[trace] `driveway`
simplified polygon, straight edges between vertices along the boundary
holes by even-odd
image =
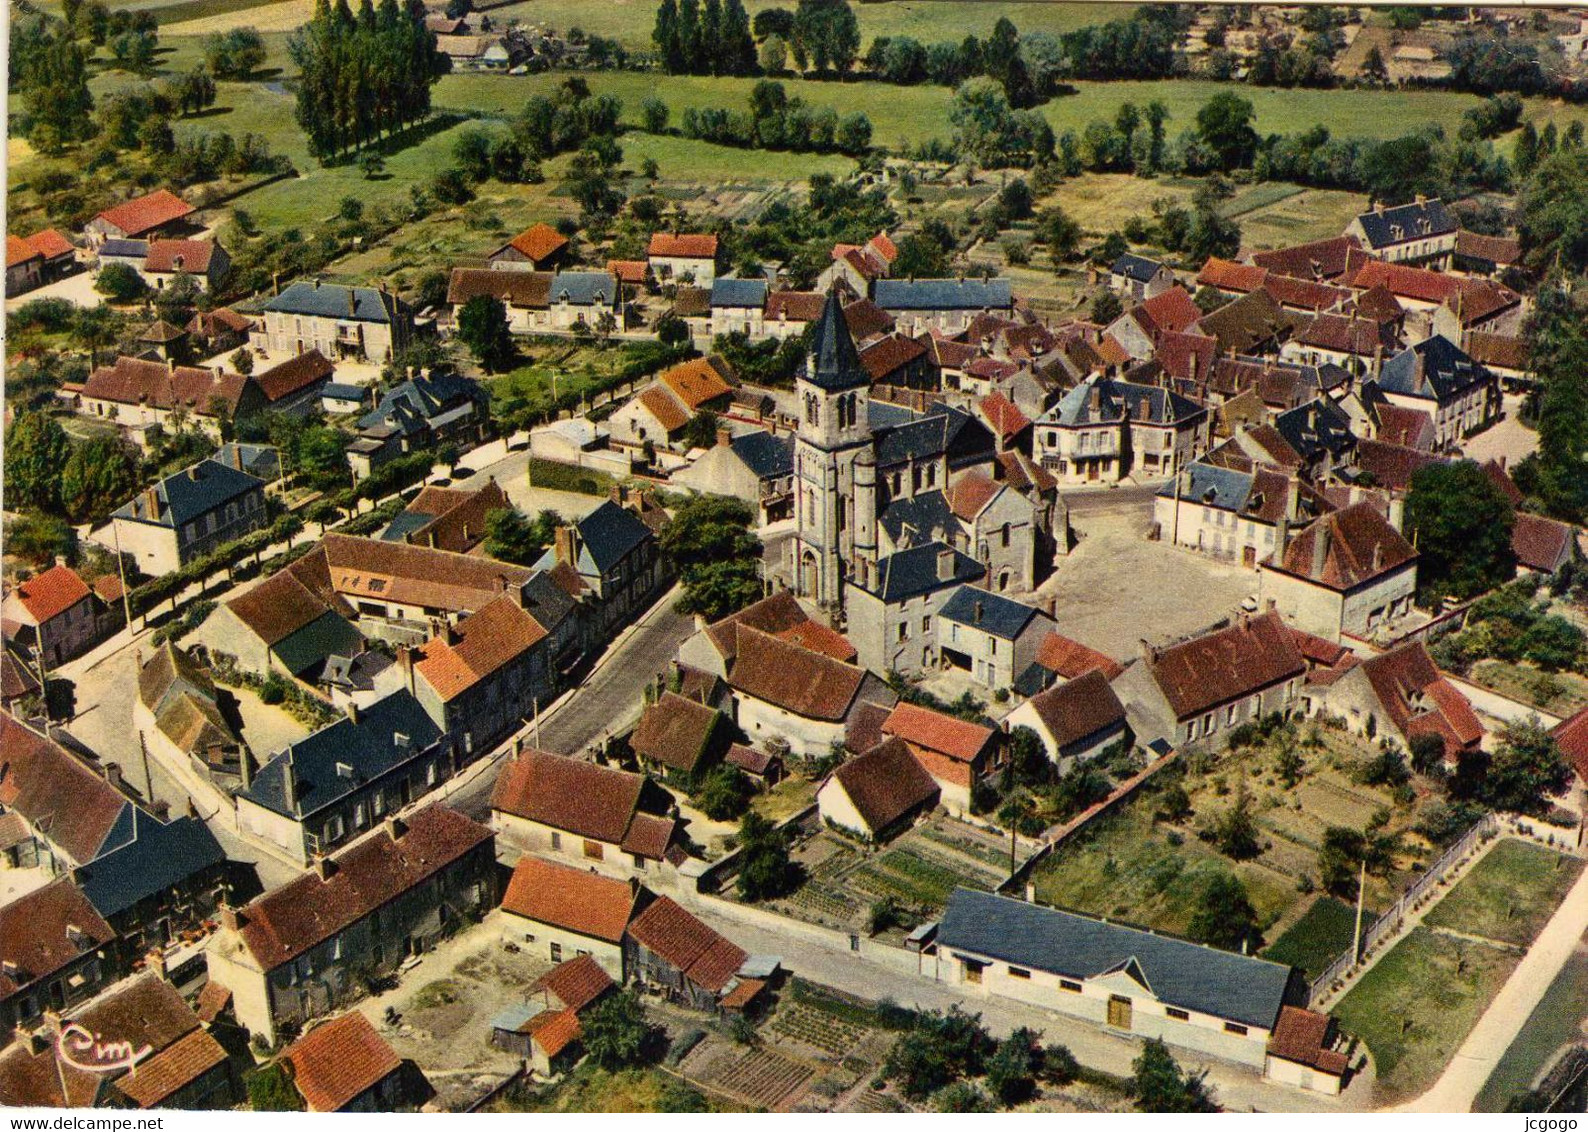
[[[1521,395],[1506,395],[1503,399],[1503,417],[1495,425],[1464,442],[1461,447],[1463,455],[1481,463],[1494,459],[1503,459],[1508,469],[1539,448],[1537,431],[1520,424]]]
[[[103,297],[94,291],[95,273],[84,269],[71,276],[6,300],[5,311],[10,312],[35,299],[52,298],[62,298],[79,307],[93,307],[103,304]]]

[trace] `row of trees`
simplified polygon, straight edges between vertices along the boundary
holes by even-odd
[[[812,107],[797,97],[789,98],[781,82],[761,79],[752,90],[747,111],[718,108],[686,108],[680,127],[685,137],[733,146],[821,153],[836,152],[859,157],[869,149],[872,137],[872,123],[866,114],[856,111],[841,117],[833,107]],[[654,98],[645,100],[644,113],[647,127],[666,126],[667,105]]]
[[[431,85],[449,68],[448,58],[437,50],[435,35],[426,29],[423,0],[382,0],[378,8],[369,0],[363,0],[356,17],[346,0],[318,0],[313,18],[292,35],[288,50],[300,73],[295,114],[308,139],[310,151],[323,162],[347,151],[360,149],[423,120],[431,110]]]
[[[755,72],[757,55],[749,17],[741,0],[662,0],[657,10],[653,36],[664,70],[670,74],[746,75]]]

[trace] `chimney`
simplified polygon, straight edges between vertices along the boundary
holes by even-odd
[[[272,272],[272,294],[279,297],[280,291],[280,272]]]
[[[1374,545],[1372,557],[1372,570],[1376,573],[1382,570],[1384,566],[1384,551],[1382,542],[1378,542]]]
[[[165,978],[167,970],[164,954],[159,948],[149,950],[146,956],[147,967],[159,978]]]
[[[174,375],[176,368],[176,362],[174,357],[168,357],[167,359],[168,371],[170,374]]]
[[[1383,201],[1375,201],[1373,207],[1375,213],[1379,214],[1383,214],[1385,210],[1385,205]]]
[[[455,623],[449,620],[444,620],[439,627],[439,635],[447,646],[454,646],[458,644],[460,639]]]
[[[386,820],[385,827],[388,837],[394,842],[399,840],[406,834],[408,827],[406,823],[394,814]]]
[[[1095,416],[1101,413],[1101,394],[1099,386],[1094,382],[1091,388],[1089,398],[1089,404],[1091,413]]]
[[[1331,524],[1325,519],[1318,524],[1318,529],[1314,539],[1312,561],[1310,576],[1315,580],[1321,578],[1332,541]]]
[[[631,876],[629,880],[629,885],[631,893],[631,898],[637,898],[641,890],[641,883],[638,876]]]
[[[196,482],[200,479],[199,464],[190,465],[186,470],[186,474],[190,481]]]
[[[493,588],[495,593],[502,594],[506,592],[507,586],[507,579],[505,575],[499,573],[493,577]]]
[[[118,763],[108,762],[103,765],[102,771],[105,781],[115,789],[120,790],[122,786],[122,772]]]
[[[232,458],[232,463],[235,470],[241,471],[243,467],[243,461],[240,443],[233,443],[231,452]]]
[[[1414,194],[1415,203],[1418,205],[1424,205],[1427,201],[1426,195],[1421,193]]]
[[[351,286],[346,289],[348,312],[350,318],[356,316],[356,292]]]
[[[983,619],[984,607],[982,600],[977,600],[974,604],[973,624],[979,625]]]
[[[319,855],[313,860],[313,868],[316,875],[323,881],[329,881],[335,874],[337,870],[336,864],[329,856]]]
[[[575,532],[572,526],[565,525],[557,527],[554,533],[554,551],[555,561],[559,564],[576,565],[575,542]]]
[[[223,930],[234,933],[240,930],[241,926],[246,923],[246,919],[236,907],[223,899],[218,906],[220,925]]]
[[[403,676],[404,685],[410,694],[414,694],[415,686],[413,653],[410,647],[406,645],[400,645],[395,649],[396,662]]]
[[[1404,533],[1405,503],[1404,498],[1397,496],[1390,498],[1388,514],[1388,522],[1398,532]]]
[[[1198,378],[1199,364],[1199,356],[1194,350],[1189,354],[1188,361],[1188,367],[1189,379],[1193,384],[1197,382]]]
[[[937,573],[939,581],[949,581],[953,579],[955,570],[955,552],[950,548],[945,547],[938,552],[937,559]]]
[[[1287,520],[1299,517],[1299,478],[1293,475],[1287,478],[1286,501],[1283,516]]]
[[[718,428],[716,431],[716,442],[718,447],[725,447],[731,445],[732,437],[732,433],[730,429],[726,428]]]
[[[1273,557],[1276,562],[1282,563],[1288,545],[1290,521],[1289,515],[1281,515],[1277,523],[1275,552]]]
[[[347,706],[346,710],[347,718],[355,726],[359,724],[360,720],[360,709],[358,704],[354,701],[350,701]]]
[[[1158,650],[1150,644],[1148,640],[1143,637],[1138,640],[1140,655],[1143,660],[1149,663],[1156,663],[1158,656]]]

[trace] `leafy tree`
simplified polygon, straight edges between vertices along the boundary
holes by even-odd
[[[1483,800],[1495,809],[1525,813],[1539,813],[1548,809],[1547,796],[1563,791],[1570,782],[1570,772],[1553,735],[1540,724],[1536,717],[1509,723],[1502,733],[1501,742],[1490,759],[1483,785]]]
[[[1218,1111],[1206,1085],[1204,1072],[1188,1074],[1181,1069],[1161,1039],[1149,1038],[1134,1063],[1131,1085],[1137,1111],[1167,1113],[1206,1113]]]
[[[365,180],[373,180],[385,173],[385,160],[381,154],[373,150],[366,150],[360,153],[357,162],[357,167]]]
[[[670,108],[664,100],[654,96],[650,96],[643,100],[641,105],[642,119],[646,131],[655,134],[661,134],[666,131],[670,116]]]
[[[110,263],[100,269],[94,285],[95,291],[104,296],[112,303],[130,303],[143,297],[148,289],[142,278],[134,268],[125,263]]]
[[[40,511],[56,511],[60,505],[60,476],[71,453],[71,442],[57,421],[41,412],[24,411],[15,415],[5,437],[4,458],[6,504],[11,509],[25,508]]]
[[[1001,1105],[1008,1107],[1019,1104],[1029,1099],[1035,1091],[1036,1059],[1034,1048],[1041,1035],[1021,1027],[1000,1043],[987,1063],[987,1085]]]
[[[1252,814],[1251,796],[1242,788],[1233,804],[1216,819],[1211,829],[1212,838],[1221,852],[1235,860],[1245,860],[1257,856],[1260,851],[1256,821]]]
[[[1214,207],[1204,206],[1198,208],[1185,240],[1185,252],[1193,262],[1204,262],[1211,257],[1232,258],[1239,249],[1241,240],[1240,230],[1236,222],[1224,216]]]
[[[994,1044],[978,1015],[967,1013],[955,1004],[945,1012],[932,1011],[918,1012],[909,1031],[898,1039],[883,1065],[882,1076],[899,1083],[901,1091],[908,1100],[919,1101],[931,1096],[959,1078],[981,1075]]]
[[[1510,544],[1515,515],[1508,500],[1474,462],[1462,461],[1425,466],[1414,473],[1407,500],[1406,520],[1419,548],[1419,586],[1432,601],[1447,596],[1468,599],[1513,577],[1516,563]]]
[[[1056,205],[1044,210],[1037,220],[1037,236],[1047,247],[1056,264],[1075,258],[1082,238],[1082,230],[1079,224]]]
[[[661,550],[680,575],[684,592],[678,606],[682,612],[699,613],[713,622],[760,598],[762,591],[759,569],[762,542],[750,529],[755,517],[748,506],[735,498],[704,495],[693,498],[678,508],[661,538]]]
[[[1201,107],[1196,117],[1197,131],[1200,139],[1216,156],[1219,168],[1227,170],[1250,166],[1260,140],[1252,125],[1256,113],[1250,100],[1228,91],[1216,95]]]
[[[530,521],[516,506],[491,511],[486,517],[486,554],[491,558],[525,566],[531,565],[540,558],[551,541],[556,527],[562,519],[555,511],[542,511],[535,521]]]
[[[950,269],[948,255],[939,243],[918,233],[913,233],[902,238],[898,244],[898,253],[893,266],[894,273],[900,278],[942,278],[949,274]]]
[[[759,9],[753,18],[753,33],[758,38],[764,39],[774,36],[779,36],[786,40],[793,34],[795,20],[794,13],[787,8],[773,8]]]
[[[612,1071],[640,1064],[646,1060],[652,1041],[652,1031],[644,1006],[632,989],[627,989],[607,997],[588,1010],[580,1019],[583,1045],[589,1057],[598,1067]]]
[[[1588,269],[1588,200],[1581,190],[1584,177],[1588,175],[1588,152],[1580,149],[1550,152],[1547,137],[1536,144],[1533,160],[1538,163],[1522,189],[1518,204],[1518,230],[1528,262],[1540,268],[1557,263],[1574,274]]]
[[[1354,900],[1357,895],[1359,872],[1365,862],[1368,872],[1378,875],[1386,873],[1392,864],[1393,838],[1365,833],[1350,827],[1331,826],[1326,829],[1318,855],[1318,864],[1320,880],[1324,888],[1346,899]]]
[[[1202,892],[1197,909],[1187,928],[1192,938],[1226,950],[1254,954],[1262,945],[1262,935],[1256,912],[1240,879],[1230,872],[1220,872],[1211,879]]]
[[[1384,83],[1388,82],[1389,77],[1386,65],[1380,48],[1375,44],[1368,51],[1359,70],[1360,75],[1371,82]]]
[[[675,1078],[669,1078],[659,1097],[657,1111],[665,1113],[702,1113],[711,1111],[709,1103],[703,1094],[685,1081]]]
[[[1107,326],[1119,317],[1123,312],[1123,306],[1118,296],[1111,291],[1103,290],[1095,296],[1090,307],[1089,316],[1091,321],[1100,325]]]
[[[138,490],[139,478],[137,466],[122,444],[112,438],[100,437],[76,444],[59,475],[60,503],[68,518],[75,523],[102,519]]]
[[[744,812],[738,836],[740,863],[737,886],[740,897],[750,901],[758,901],[786,895],[803,881],[803,869],[790,859],[787,835],[754,809]]]
[[[956,1081],[939,1090],[932,1098],[933,1111],[941,1113],[989,1113],[995,1111],[994,1106],[985,1091],[973,1083],[964,1081]]]
[[[228,360],[235,371],[246,376],[252,374],[255,365],[253,352],[247,347],[240,347],[229,356]]]
[[[735,767],[720,764],[707,774],[693,795],[694,804],[713,821],[724,821],[739,818],[748,810],[754,788],[747,776]]]
[[[52,564],[58,555],[69,560],[76,556],[77,544],[76,534],[66,521],[58,516],[23,514],[8,524],[5,541],[5,552],[29,563],[42,566]]]
[[[250,1109],[257,1112],[278,1112],[299,1111],[303,1109],[303,1100],[279,1061],[260,1068],[247,1076],[247,1089]]]
[[[236,28],[223,33],[207,36],[203,46],[205,63],[211,73],[220,79],[245,79],[263,64],[267,57],[266,47],[259,32],[251,28]]]
[[[709,410],[702,410],[694,415],[686,424],[680,434],[682,441],[690,448],[709,448],[716,444],[720,418]]]
[[[477,295],[465,302],[458,315],[457,335],[488,373],[499,373],[511,368],[516,356],[516,352],[508,322],[505,303],[490,295]]]

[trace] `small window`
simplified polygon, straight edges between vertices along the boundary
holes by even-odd
[[[1009,966],[1007,970],[1010,977],[1015,979],[1028,980],[1032,977],[1029,970],[1013,966]]]
[[[562,847],[562,838],[559,832],[553,831],[550,835],[550,845],[553,850],[560,850]]]
[[[525,933],[524,938],[526,943],[532,943],[536,942],[536,935],[532,933]]]
[[[1062,990],[1073,993],[1081,993],[1082,987],[1080,983],[1071,980],[1061,979],[1059,985]]]
[[[975,960],[963,959],[965,982],[973,984],[980,984],[986,964]]]
[[[1189,1021],[1189,1013],[1181,1009],[1170,1007],[1166,1009],[1167,1017],[1182,1021]]]
[[[1248,1027],[1239,1023],[1229,1022],[1224,1023],[1224,1031],[1233,1035],[1244,1036],[1248,1035]]]
[[[598,842],[586,839],[583,844],[583,854],[587,859],[598,860],[604,859],[604,850],[602,845]]]
[[[554,942],[550,944],[550,957],[553,962],[562,962],[562,947],[560,943]]]

